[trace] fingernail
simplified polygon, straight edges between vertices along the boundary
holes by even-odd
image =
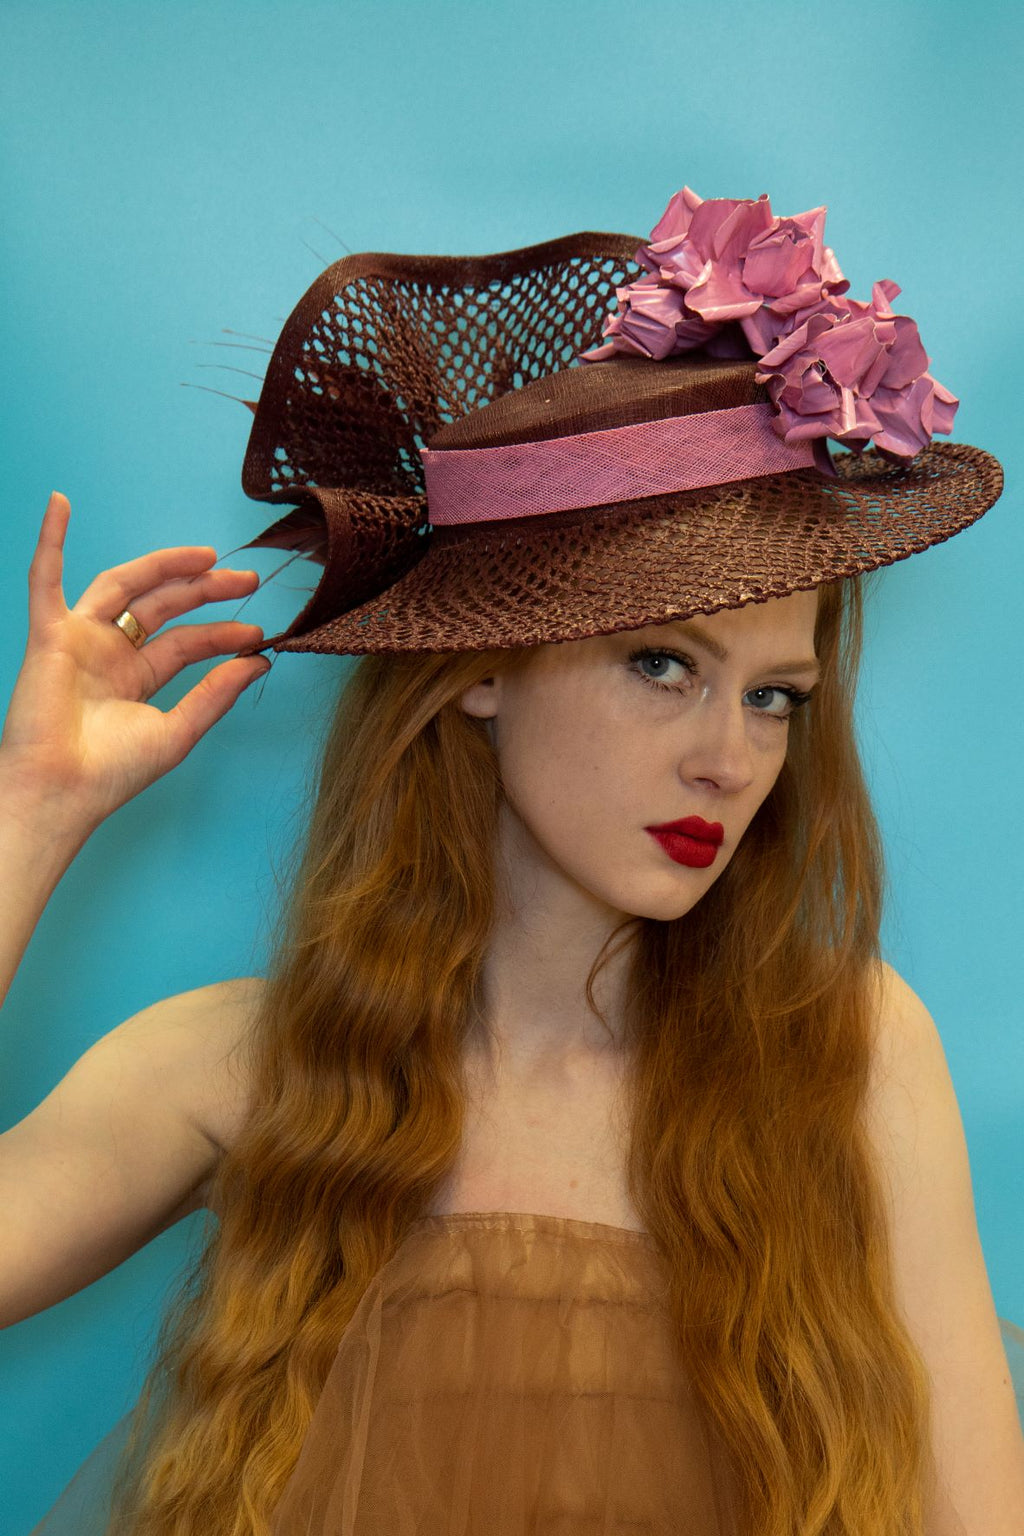
[[[256,681],[265,675],[269,670],[269,665],[255,669],[247,679],[243,685],[243,689],[249,687]]]

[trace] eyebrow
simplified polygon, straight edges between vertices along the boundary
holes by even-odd
[[[676,630],[685,637],[704,648],[720,662],[728,661],[729,651],[697,625],[689,621],[672,621],[666,626]],[[806,659],[775,663],[763,669],[767,672],[780,673],[813,673],[816,677],[820,675],[820,664],[816,656]]]

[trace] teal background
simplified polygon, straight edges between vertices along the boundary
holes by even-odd
[[[73,602],[98,570],[163,544],[212,543],[224,554],[272,520],[239,489],[250,413],[207,388],[254,398],[266,353],[225,328],[270,339],[314,276],[347,248],[488,253],[586,228],[646,233],[684,182],[706,197],[770,195],[777,214],[829,204],[828,239],[859,298],[882,276],[902,284],[899,308],[917,318],[936,376],[962,399],[953,437],[989,447],[1007,466],[1005,497],[973,530],[883,574],[874,591],[859,717],[863,747],[890,856],[887,953],[937,1017],[963,1113],[984,1252],[999,1315],[1023,1324],[1024,1038],[1020,990],[1021,714],[1019,348],[1020,166],[1015,157],[1022,26],[1015,6],[872,1],[843,11],[815,3],[665,3],[639,11],[597,0],[517,0],[342,3],[63,4],[6,0],[0,44],[0,340],[6,560],[0,573],[0,699],[6,705],[25,643],[27,570],[49,490],[71,498],[66,590]],[[104,824],[82,852],[46,910],[9,997],[0,1034],[0,1125],[19,1120],[99,1034],[158,997],[261,967],[280,872],[301,822],[320,726],[347,661],[286,654],[178,769]],[[137,1393],[161,1300],[182,1266],[195,1227],[186,1221],[81,1295],[0,1335],[0,1470],[4,1532],[23,1536]],[[246,607],[271,634],[303,601],[295,568]],[[270,573],[278,558],[251,551],[232,562]],[[200,676],[195,670],[165,692],[168,706]]]

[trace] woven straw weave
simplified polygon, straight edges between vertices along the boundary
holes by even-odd
[[[478,258],[359,255],[335,264],[318,278],[287,321],[271,359],[243,467],[243,489],[255,499],[299,505],[252,543],[299,549],[326,565],[317,591],[285,632],[264,641],[260,649],[343,652],[483,649],[581,638],[778,596],[891,563],[947,538],[975,520],[1001,493],[1003,472],[991,454],[965,444],[933,443],[908,466],[893,466],[876,453],[838,454],[835,480],[811,468],[593,508],[457,526],[429,527],[419,449],[493,447],[766,400],[753,363],[715,360],[693,353],[656,363],[632,357],[570,368],[578,353],[597,342],[616,289],[633,274],[634,236],[584,234],[495,256]]]

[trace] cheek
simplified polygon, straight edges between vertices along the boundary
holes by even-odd
[[[762,731],[767,739],[755,746],[755,770],[753,780],[737,807],[737,840],[753,820],[771,793],[785,764],[786,758],[786,732],[774,726],[770,728],[783,738],[781,742],[768,735],[769,727],[765,726]]]
[[[777,780],[786,762],[789,742],[789,726],[774,728],[776,734],[766,742],[763,754],[764,772],[762,780],[762,799],[767,796]],[[769,728],[766,724],[764,728],[766,736]]]
[[[554,697],[507,723],[499,733],[498,756],[506,797],[522,821],[550,849],[578,848],[582,842],[624,835],[640,811],[637,785],[642,766],[635,753],[635,740],[614,721],[603,720],[576,701]]]

